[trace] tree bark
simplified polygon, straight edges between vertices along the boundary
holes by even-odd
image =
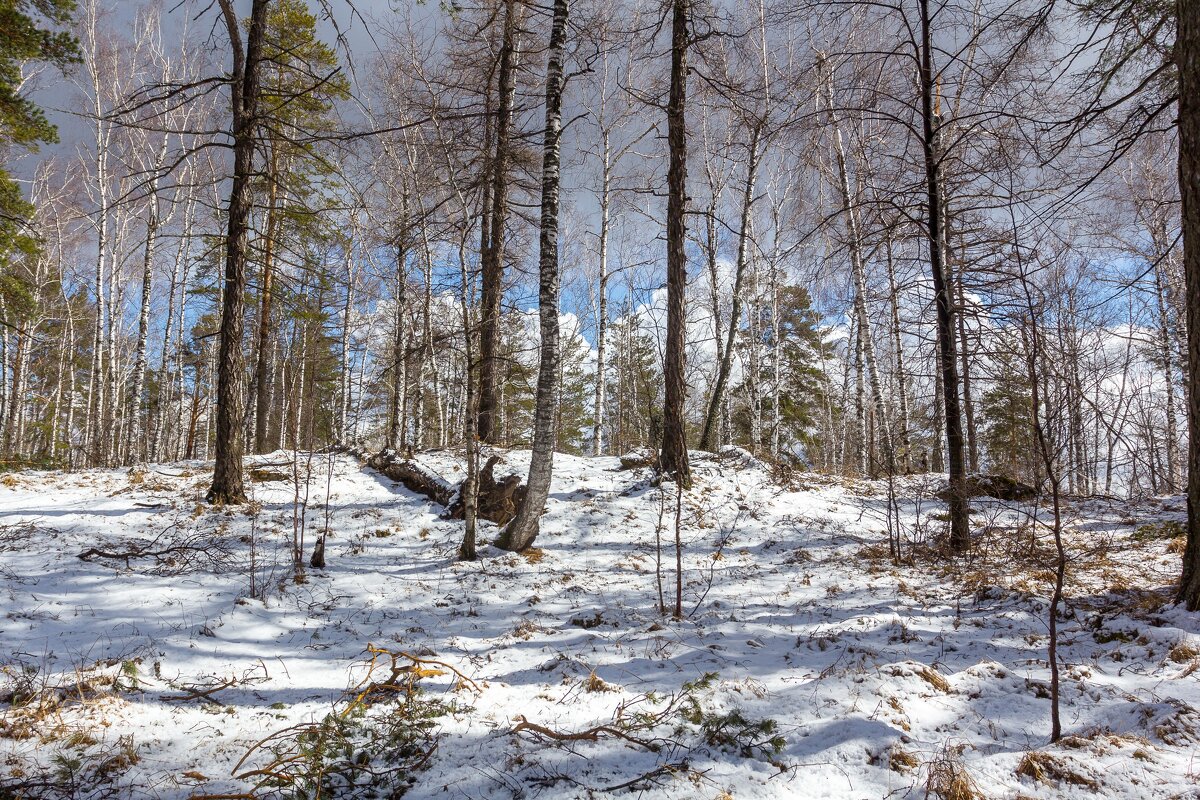
[[[229,200],[224,282],[218,363],[215,457],[213,481],[207,496],[208,502],[217,505],[244,503],[246,499],[243,482],[243,458],[244,357],[242,352],[244,300],[252,202],[251,187],[260,84],[260,64],[269,0],[253,0],[245,45],[243,50],[238,17],[232,0],[219,0],[233,50],[232,97],[234,172]]]
[[[897,433],[898,467],[906,474],[911,470],[911,459],[910,426],[908,400],[908,380],[905,363],[900,315],[900,296],[896,277],[891,235],[889,231],[885,243],[888,280],[891,305],[891,316],[896,378],[896,390],[899,414]]]
[[[937,141],[938,120],[935,115],[929,0],[919,0],[921,38],[919,68],[923,125],[923,144],[927,191],[927,227],[929,256],[936,302],[939,357],[949,472],[948,507],[950,519],[950,548],[956,552],[965,552],[969,547],[968,507],[964,492],[965,465],[953,312],[953,308],[943,258],[941,221],[941,187]]]
[[[687,267],[685,248],[686,237],[685,212],[687,202],[686,189],[686,95],[689,0],[673,0],[670,90],[667,112],[669,157],[667,223],[667,326],[664,362],[665,400],[663,412],[663,436],[660,465],[664,477],[673,477],[681,488],[689,488],[691,484],[685,426],[686,385],[685,380],[686,296]]]
[[[353,257],[353,248],[354,234],[353,229],[346,243],[345,263],[347,280],[342,312],[342,328],[340,338],[340,375],[337,441],[343,444],[348,440],[351,444],[356,444],[356,435],[350,428],[350,417],[352,386],[351,382],[352,372],[350,345],[350,336],[354,296],[355,272]],[[398,370],[396,378],[397,392],[402,391],[402,380]]]
[[[607,254],[609,230],[609,211],[611,184],[611,172],[609,134],[606,130],[603,134],[603,147],[602,184],[600,201],[599,263],[597,323],[597,362],[594,392],[594,416],[592,442],[592,456],[602,456],[605,444],[603,432],[606,392],[606,366],[608,323],[608,275]]]
[[[157,407],[156,411],[153,436],[151,440],[150,457],[153,461],[160,459],[163,449],[167,410],[172,401],[172,380],[168,377],[173,329],[176,311],[175,298],[182,285],[182,273],[185,256],[191,238],[195,200],[195,192],[189,188],[188,198],[185,204],[183,226],[175,256],[168,289],[168,297],[161,351],[159,362],[159,377],[155,402]]]
[[[498,104],[495,130],[496,146],[491,165],[491,184],[490,235],[481,259],[481,301],[480,360],[477,427],[480,441],[495,443],[500,429],[496,424],[498,375],[497,352],[500,342],[500,323],[503,280],[504,241],[507,218],[507,185],[513,111],[515,100],[516,44],[516,0],[505,0],[505,10],[498,76]]]
[[[537,385],[533,444],[526,492],[518,507],[516,516],[506,528],[496,544],[503,549],[523,551],[531,547],[539,531],[539,521],[550,490],[557,431],[560,378],[558,233],[560,166],[561,113],[564,80],[563,68],[568,12],[568,0],[554,0],[548,59],[545,98],[546,110],[543,149],[541,216],[539,243],[539,293],[540,359]]]
[[[1179,175],[1183,212],[1184,266],[1186,289],[1189,448],[1188,455],[1188,529],[1181,583],[1178,598],[1191,611],[1200,610],[1200,5],[1192,0],[1177,0],[1178,30],[1175,51],[1180,76],[1179,105]]]
[[[964,264],[954,258],[951,229],[949,203],[943,198],[943,235],[945,240],[946,268],[953,298],[956,321],[958,355],[960,363],[960,371],[962,410],[966,425],[967,465],[970,473],[978,473],[979,461],[969,353],[966,326],[966,306],[963,279]]]
[[[398,449],[402,446],[403,430],[406,423],[404,416],[405,348],[404,314],[407,290],[407,232],[403,230],[398,237],[397,246],[395,312],[392,351],[392,371],[393,383],[390,401],[389,424],[386,446],[391,449]],[[407,217],[407,206],[401,212]],[[404,205],[408,206],[406,195]]]

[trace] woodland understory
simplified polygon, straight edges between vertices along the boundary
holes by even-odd
[[[1185,0],[492,0],[401,3],[378,0],[230,0],[120,3],[107,0],[0,0],[0,570],[6,606],[0,634],[0,799],[137,796],[190,798],[465,796],[941,797],[1189,797],[1196,793],[1200,585],[1200,4]]]
[[[1046,614],[1055,582],[1050,513],[1032,502],[974,498],[971,556],[946,555],[944,478],[852,479],[811,473],[779,474],[739,449],[692,457],[693,487],[680,497],[648,467],[624,469],[617,458],[560,456],[537,548],[515,555],[490,545],[502,528],[482,520],[478,561],[459,560],[462,521],[347,454],[276,453],[250,459],[247,506],[216,510],[204,502],[210,464],[194,461],[136,469],[25,473],[7,478],[1,498],[6,708],[0,719],[0,785],[17,797],[472,797],[703,797],[1184,798],[1196,789],[1195,751],[1200,739],[1200,629],[1194,615],[1171,605],[1185,517],[1181,500],[1073,498],[1065,503],[1065,538],[1072,557],[1060,613],[1063,737],[1050,744]],[[467,471],[462,450],[425,453],[416,461],[451,484]],[[294,537],[325,540],[326,567],[293,574]],[[504,451],[496,476],[525,475],[529,452]]]

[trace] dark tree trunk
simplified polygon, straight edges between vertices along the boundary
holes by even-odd
[[[498,407],[497,388],[498,381],[497,356],[503,287],[504,238],[507,215],[507,184],[513,110],[515,98],[516,46],[516,0],[505,0],[505,15],[498,76],[498,104],[495,131],[496,146],[491,165],[491,182],[488,245],[481,255],[481,292],[480,359],[477,431],[481,441],[494,444],[499,433],[496,417]]]
[[[953,309],[943,256],[942,205],[937,146],[937,120],[934,109],[934,83],[929,5],[929,0],[919,0],[921,21],[920,76],[923,129],[923,144],[927,189],[928,246],[936,303],[940,374],[945,417],[945,431],[948,455],[949,479],[948,501],[950,521],[950,547],[957,552],[965,552],[969,547],[968,507],[963,489],[965,467]]]
[[[1188,530],[1179,600],[1186,603],[1189,610],[1200,610],[1200,5],[1192,0],[1178,0],[1178,32],[1175,51],[1180,74],[1179,109],[1180,147],[1179,173],[1183,210],[1184,266],[1186,284],[1186,304],[1188,355],[1188,412],[1189,434],[1188,473]]]
[[[546,84],[546,112],[544,133],[541,214],[539,245],[539,279],[540,360],[537,386],[533,446],[526,491],[513,519],[496,544],[503,549],[522,551],[531,547],[539,531],[539,520],[550,491],[557,430],[560,379],[558,231],[560,166],[561,112],[564,81],[563,66],[568,10],[568,0],[554,0],[552,28],[550,37]]]
[[[665,399],[663,414],[663,436],[660,463],[663,476],[674,478],[681,488],[688,488],[691,482],[685,427],[685,302],[687,271],[685,248],[686,168],[686,94],[689,0],[673,0],[670,94],[667,111],[669,157],[667,223],[667,327],[664,363]]]
[[[253,175],[256,118],[260,89],[260,63],[269,0],[254,0],[249,20],[245,49],[242,45],[239,19],[232,0],[219,0],[233,50],[232,103],[234,170],[229,202],[224,284],[218,363],[216,437],[213,482],[206,498],[215,505],[244,503],[243,464],[244,357],[242,351],[244,300],[250,217],[252,209],[251,182]]]

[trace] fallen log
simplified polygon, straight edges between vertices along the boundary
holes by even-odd
[[[1006,501],[1025,501],[1035,499],[1038,495],[1038,489],[1003,475],[978,474],[967,476],[963,482],[963,494],[967,497],[989,497]],[[940,499],[947,500],[950,488],[946,487],[936,494]]]
[[[387,449],[374,454],[350,448],[348,452],[363,461],[367,466],[400,483],[410,490],[446,507],[445,518],[463,519],[464,511],[461,495],[461,484],[452,484],[412,458]],[[513,518],[526,490],[519,475],[509,475],[497,481],[494,471],[501,458],[492,454],[479,474],[477,495],[478,501],[477,515],[503,527]]]
[[[443,506],[449,506],[459,490],[443,478],[412,459],[405,458],[391,450],[385,450],[364,459],[367,466],[400,483],[410,490],[426,497]]]

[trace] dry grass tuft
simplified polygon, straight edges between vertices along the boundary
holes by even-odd
[[[539,548],[533,547],[521,552],[521,554],[529,564],[537,564],[542,562],[545,556],[545,551]]]
[[[1044,752],[1032,751],[1025,754],[1015,771],[1017,775],[1027,777],[1040,784],[1065,783],[1088,788],[1093,791],[1098,791],[1100,787],[1097,781],[1073,769],[1064,761]]]
[[[917,672],[918,675],[936,689],[944,693],[950,693],[952,689],[951,685],[942,674],[932,667],[922,666]]]
[[[608,692],[616,692],[620,690],[615,686],[606,682],[598,676],[593,669],[589,675],[584,684],[585,691],[593,693]]]
[[[901,773],[917,768],[920,763],[917,757],[913,754],[903,749],[897,745],[893,745],[888,752],[888,760],[889,766],[893,771]]]
[[[929,763],[925,786],[927,798],[934,797],[944,800],[983,800],[983,796],[961,762],[962,746],[952,748],[948,745],[942,749],[934,760]]]
[[[1187,640],[1183,640],[1174,645],[1167,655],[1168,660],[1177,664],[1187,664],[1200,655],[1200,649]]]

